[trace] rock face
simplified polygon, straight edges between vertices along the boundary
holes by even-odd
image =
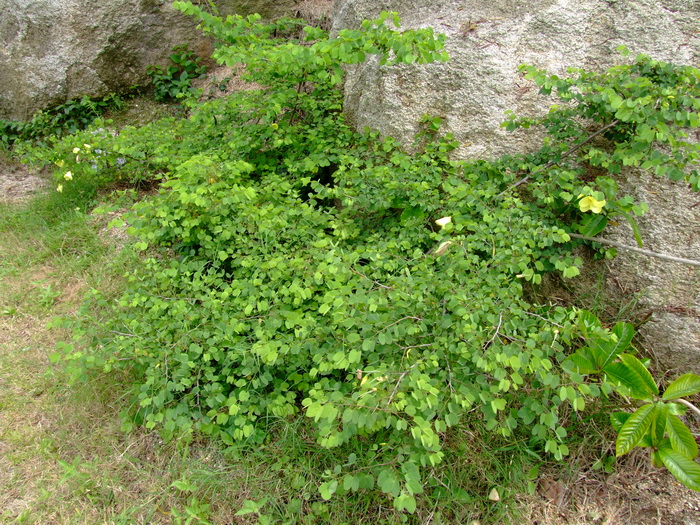
[[[460,158],[489,158],[507,152],[534,150],[539,144],[539,137],[527,130],[511,134],[499,127],[509,109],[522,116],[544,113],[551,101],[537,95],[537,88],[517,73],[518,64],[528,63],[563,76],[569,66],[600,70],[623,60],[615,50],[622,43],[633,53],[646,53],[657,59],[698,66],[700,62],[700,0],[491,0],[337,0],[333,17],[333,29],[356,28],[364,18],[376,18],[382,10],[398,11],[404,28],[432,27],[448,36],[449,63],[382,68],[373,60],[349,70],[345,88],[345,110],[355,128],[371,127],[410,144],[424,113],[444,118],[444,131],[452,132],[462,145],[456,152]],[[621,252],[607,272],[608,285],[639,293],[639,308],[651,315],[640,331],[648,346],[666,366],[700,372],[700,270]],[[651,178],[630,178],[625,187],[639,200],[649,203],[650,211],[641,221],[647,249],[700,260],[700,195],[692,193],[685,185]],[[633,235],[624,225],[605,235],[634,246]]]
[[[642,343],[665,367],[700,373],[700,268],[662,260],[620,250],[617,258],[607,264],[605,272],[608,289],[637,296],[639,313],[649,321],[640,328]],[[650,211],[638,219],[645,249],[700,261],[700,195],[691,191],[686,186],[645,174],[634,174],[622,182],[621,188],[638,201],[649,203]],[[633,246],[637,245],[628,226],[621,226],[605,233],[605,237]]]
[[[169,0],[0,0],[0,119],[23,119],[40,109],[83,95],[98,96],[120,91],[137,84],[149,82],[144,70],[151,64],[165,64],[174,45],[187,44],[200,56],[209,57],[212,43],[196,29],[196,21],[173,9]],[[277,16],[289,11],[299,2],[292,0],[272,1],[266,0],[219,0],[218,4],[222,14],[238,13],[246,15],[256,11],[268,17]]]

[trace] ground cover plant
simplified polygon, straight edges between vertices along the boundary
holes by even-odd
[[[113,93],[107,96],[94,99],[86,95],[78,99],[71,99],[64,103],[37,113],[27,121],[0,120],[0,146],[9,147],[16,141],[36,140],[52,135],[70,134],[82,129],[93,123],[99,117],[109,110],[119,109],[124,106],[123,96]]]
[[[508,128],[543,126],[549,135],[542,149],[535,153],[467,163],[449,159],[456,142],[439,134],[440,118],[427,116],[413,154],[371,132],[355,134],[343,122],[341,99],[342,64],[358,63],[374,53],[386,64],[443,61],[442,38],[429,30],[399,32],[389,28],[396,17],[389,14],[330,40],[325,32],[288,19],[262,25],[256,17],[220,19],[189,3],[176,1],[176,7],[195,16],[220,43],[213,58],[228,65],[245,64],[247,79],[265,87],[202,104],[190,99],[188,118],[168,118],[114,134],[102,126],[53,141],[50,148],[28,148],[30,158],[56,166],[57,188],[69,198],[83,180],[163,180],[158,194],[135,205],[126,219],[143,255],[111,317],[97,324],[89,312],[110,302],[95,290],[72,327],[88,347],[64,345],[69,360],[108,371],[119,370],[133,377],[134,405],[125,414],[125,429],[141,424],[168,439],[193,432],[211,435],[229,446],[266,443],[273,429],[307,418],[318,446],[337,450],[318,491],[323,500],[376,488],[389,497],[397,510],[415,513],[424,491],[440,489],[426,473],[445,461],[445,444],[455,426],[473,422],[502,439],[525,443],[531,454],[561,459],[570,452],[566,437],[575,430],[588,403],[620,393],[650,401],[631,416],[615,416],[620,455],[642,444],[686,486],[698,488],[697,447],[692,447],[679,418],[687,407],[674,401],[700,391],[697,376],[683,376],[662,395],[630,345],[634,328],[622,322],[609,330],[587,311],[532,303],[526,290],[550,271],[575,278],[582,263],[574,248],[603,232],[610,218],[625,218],[634,228],[644,206],[619,193],[614,177],[624,166],[639,166],[698,187],[698,146],[688,141],[684,129],[698,126],[700,72],[696,69],[658,62],[644,56],[600,74],[574,70],[565,80],[528,68],[529,77],[567,102],[538,121],[510,118]],[[585,166],[595,166],[607,173],[591,180]],[[600,256],[614,256],[613,250],[602,247]]]
[[[200,64],[201,59],[185,46],[176,46],[169,58],[171,65],[166,67],[160,66],[150,66],[147,71],[148,75],[151,77],[154,90],[154,96],[156,100],[161,101],[177,98],[178,95],[185,94],[194,91],[191,84],[193,79],[199,78],[206,73],[206,65]]]

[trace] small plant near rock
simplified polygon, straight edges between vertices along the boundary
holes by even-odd
[[[79,99],[72,99],[53,108],[38,112],[29,121],[16,121],[0,120],[0,143],[10,147],[17,141],[29,141],[44,138],[50,136],[60,136],[73,133],[86,128],[109,109],[120,109],[124,103],[123,98],[116,94],[111,94],[103,98],[95,99],[85,95]]]
[[[631,324],[619,322],[610,330],[604,329],[600,321],[591,312],[583,311],[579,313],[579,325],[586,344],[564,361],[563,367],[570,369],[573,380],[585,386],[589,395],[610,394],[614,390],[624,399],[646,402],[632,413],[624,412],[615,412],[610,415],[612,425],[618,434],[616,442],[616,456],[623,456],[636,447],[650,447],[651,460],[655,467],[665,466],[684,485],[694,490],[700,490],[700,466],[694,460],[698,455],[698,447],[694,437],[686,425],[678,418],[690,409],[700,414],[700,410],[683,398],[700,393],[700,376],[691,373],[683,375],[668,385],[662,396],[655,381],[645,365],[634,355],[635,351],[631,343],[635,332]],[[562,387],[560,397],[564,399],[575,397],[575,391]],[[602,376],[601,382],[585,384],[584,376]]]
[[[152,79],[155,99],[159,101],[167,101],[192,92],[192,80],[200,77],[206,73],[207,67],[201,63],[201,58],[196,55],[184,45],[173,47],[173,53],[168,57],[172,64],[166,67],[160,66],[149,66],[147,72]]]

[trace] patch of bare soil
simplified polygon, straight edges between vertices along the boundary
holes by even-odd
[[[207,74],[201,78],[195,79],[192,83],[193,87],[197,89],[202,89],[202,99],[207,100],[221,98],[239,91],[260,89],[263,87],[255,83],[247,82],[241,78],[244,68],[243,66],[216,66],[209,69]]]
[[[127,232],[128,226],[125,224],[117,225],[114,221],[121,221],[127,210],[125,207],[115,211],[106,212],[98,215],[92,214],[92,219],[98,226],[98,236],[103,240],[113,245],[115,252],[120,250],[129,243],[130,237]]]
[[[294,16],[308,20],[313,23],[318,23],[330,19],[331,14],[334,2],[333,0],[303,0],[298,3]]]
[[[608,475],[597,472],[582,472],[573,480],[565,481],[548,478],[539,479],[537,494],[526,504],[532,511],[526,523],[541,525],[700,525],[700,494],[682,486],[667,470],[651,467],[647,450],[637,450],[625,459],[618,472]]]
[[[25,200],[33,195],[39,190],[48,186],[49,182],[47,178],[40,173],[25,166],[5,159],[0,155],[0,202],[16,202]]]

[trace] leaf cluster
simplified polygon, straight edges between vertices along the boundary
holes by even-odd
[[[569,368],[576,381],[582,382],[584,378],[577,375],[602,376],[603,380],[596,387],[596,395],[599,387],[605,394],[610,394],[613,389],[623,396],[646,402],[632,413],[624,412],[613,412],[610,416],[612,425],[617,432],[616,449],[617,457],[626,454],[636,447],[647,447],[651,449],[652,463],[657,466],[665,465],[680,482],[694,490],[700,490],[700,466],[693,461],[698,455],[698,446],[691,432],[678,416],[682,416],[689,407],[673,401],[700,393],[700,376],[691,373],[683,375],[671,383],[661,396],[656,382],[642,361],[635,356],[631,342],[635,332],[631,324],[619,322],[611,331],[603,329],[599,320],[591,312],[581,311],[579,321],[586,344],[564,362],[564,367]]]
[[[637,168],[678,181],[685,181],[697,192],[700,188],[698,166],[700,159],[700,144],[691,138],[691,129],[700,127],[700,72],[697,68],[658,61],[639,54],[632,63],[613,67],[603,72],[593,72],[571,68],[569,77],[561,78],[531,66],[521,66],[521,71],[538,85],[542,94],[556,94],[563,104],[553,106],[546,116],[536,119],[519,119],[512,113],[503,125],[510,130],[542,125],[549,135],[540,150],[526,157],[516,173],[528,184],[528,191],[542,205],[565,212],[575,208],[582,198],[591,196],[606,203],[603,213],[585,215],[572,223],[579,233],[590,237],[601,233],[611,218],[618,217],[628,221],[641,247],[640,230],[635,218],[647,209],[644,203],[636,204],[627,196],[620,196],[616,177],[625,169]],[[621,54],[628,55],[627,48],[620,47]]]
[[[201,59],[185,45],[174,46],[169,59],[172,64],[166,67],[155,65],[148,66],[146,73],[151,77],[154,90],[154,98],[159,101],[168,101],[193,93],[192,80],[199,78],[207,72],[207,66],[201,63]]]

